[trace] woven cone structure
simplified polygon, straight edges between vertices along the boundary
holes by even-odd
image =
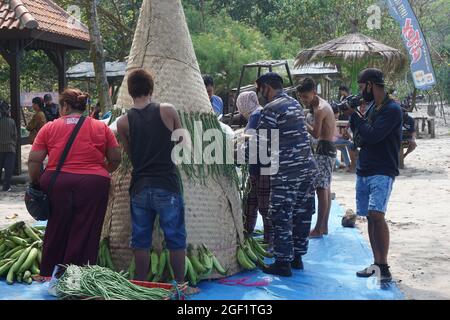
[[[206,92],[185,19],[183,8],[179,0],[144,0],[128,62],[127,74],[139,67],[151,72],[155,78],[154,101],[173,104],[181,114],[187,115],[182,120],[195,114],[198,119],[215,119],[209,99]],[[240,196],[238,189],[232,178],[224,174],[219,178],[205,178],[201,183],[192,179],[180,168],[180,173],[183,184],[188,244],[196,246],[204,244],[213,252],[230,274],[241,271],[236,258],[237,246],[243,239],[243,222]],[[124,270],[128,268],[132,255],[129,245],[131,230],[128,187],[130,183],[130,166],[123,162],[120,169],[114,174],[108,209],[104,225],[102,238],[108,237],[113,261],[117,269]],[[127,89],[127,77],[125,77],[119,96],[117,106],[128,108],[133,105]],[[154,232],[154,246],[160,246],[162,238],[160,232]],[[208,278],[218,278],[219,274],[211,274]]]

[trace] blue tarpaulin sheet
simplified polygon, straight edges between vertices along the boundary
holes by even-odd
[[[224,284],[219,281],[202,281],[199,286],[201,293],[189,298],[193,300],[396,300],[405,299],[402,293],[394,283],[380,288],[375,278],[361,279],[356,277],[355,272],[371,264],[373,260],[370,248],[358,229],[343,228],[340,223],[343,215],[343,210],[337,203],[333,202],[330,218],[329,235],[321,239],[314,239],[310,240],[309,252],[303,259],[305,267],[304,271],[294,271],[292,277],[288,278],[266,275],[260,271],[243,272],[227,279],[232,280],[243,281],[243,284]],[[47,294],[48,284],[34,283],[32,285],[16,284],[8,286],[4,281],[0,281],[0,299],[12,300],[21,299],[47,300],[53,298]],[[257,224],[261,225],[260,219]]]

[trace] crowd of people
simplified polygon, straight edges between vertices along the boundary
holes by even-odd
[[[256,79],[256,92],[243,92],[237,97],[236,104],[240,113],[248,122],[244,133],[251,139],[262,139],[262,132],[277,131],[278,149],[269,151],[276,155],[269,164],[258,161],[249,165],[250,192],[244,207],[244,225],[246,233],[253,234],[258,212],[263,216],[264,239],[275,258],[274,263],[263,267],[265,273],[291,277],[292,271],[304,269],[302,257],[308,252],[309,239],[327,236],[331,204],[331,184],[338,151],[348,151],[345,162],[357,173],[356,194],[357,213],[369,220],[369,234],[374,257],[374,264],[356,274],[360,277],[370,277],[379,269],[382,280],[391,281],[387,257],[389,245],[389,232],[385,217],[390,194],[398,172],[398,159],[403,128],[411,152],[415,147],[414,124],[387,93],[382,72],[376,69],[365,69],[359,76],[358,83],[362,99],[360,107],[336,110],[318,94],[315,82],[311,79],[304,79],[297,88],[297,100],[290,96],[283,90],[283,77],[270,71]],[[42,276],[52,276],[55,281],[65,270],[60,266],[73,263],[81,265],[96,262],[100,235],[108,200],[111,173],[117,169],[121,161],[119,143],[111,129],[100,120],[99,106],[86,118],[89,96],[77,89],[67,89],[59,95],[59,107],[48,97],[33,99],[34,116],[27,127],[32,145],[28,163],[31,188],[50,192],[51,211],[45,235],[41,271]],[[154,79],[146,70],[137,69],[127,77],[128,91],[133,100],[133,107],[117,121],[118,137],[133,166],[130,193],[132,232],[130,246],[133,250],[136,266],[136,280],[144,280],[149,270],[149,251],[152,246],[152,232],[157,214],[164,234],[175,279],[179,284],[184,282],[186,235],[184,204],[179,177],[171,157],[172,150],[177,142],[172,141],[172,132],[183,126],[174,105],[153,101]],[[6,172],[3,190],[8,191],[18,137],[14,121],[10,118],[8,104],[0,102],[0,161]],[[203,79],[214,111],[219,117],[223,112],[223,101],[214,94],[214,80],[208,76]],[[80,120],[81,127],[64,163],[60,162],[68,140]],[[337,129],[336,120],[347,119],[350,125],[343,132]],[[315,197],[316,193],[318,201],[318,217],[315,227],[311,230],[312,217],[316,212]],[[341,101],[350,95],[347,87],[340,87]],[[263,137],[270,142],[276,136],[269,134]],[[48,162],[44,171],[43,163],[48,156]],[[199,292],[191,287],[191,293]]]
[[[331,183],[338,150],[340,150],[350,172],[357,171],[356,196],[357,213],[361,216],[366,216],[369,222],[369,235],[374,257],[374,264],[356,273],[357,277],[368,277],[377,274],[384,283],[392,280],[387,260],[389,245],[389,231],[385,218],[389,199],[395,179],[399,172],[399,152],[403,141],[408,141],[410,153],[416,147],[414,133],[414,121],[387,92],[383,73],[379,70],[370,68],[361,72],[358,79],[361,100],[358,107],[334,108],[318,95],[316,85],[312,79],[304,79],[297,88],[297,100],[284,93],[282,76],[272,72],[261,76],[257,81],[257,92],[243,92],[237,99],[237,109],[248,122],[245,132],[262,140],[259,130],[278,129],[279,145],[277,152],[279,171],[270,175],[261,171],[262,163],[250,165],[250,182],[251,188],[244,212],[245,230],[250,234],[254,231],[257,209],[263,217],[265,240],[273,250],[276,262],[262,269],[266,273],[289,277],[294,269],[303,269],[302,256],[307,253],[309,239],[322,237],[328,234],[328,222],[331,206]],[[315,227],[311,230],[311,217],[315,213],[314,192],[318,200],[318,215]],[[349,89],[342,85],[339,89],[341,103],[350,96]],[[337,120],[348,121],[347,127],[341,128],[336,125]],[[306,117],[305,109],[310,109]]]

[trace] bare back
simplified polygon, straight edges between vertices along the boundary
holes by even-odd
[[[332,142],[334,139],[334,135],[336,127],[336,122],[334,114],[332,108],[327,101],[319,97],[319,104],[316,108],[314,112],[314,116],[315,120],[314,123],[314,127],[319,129],[318,133],[319,137],[318,139]]]

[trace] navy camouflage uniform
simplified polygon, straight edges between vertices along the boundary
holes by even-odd
[[[279,93],[271,103],[267,104],[263,110],[258,130],[265,129],[279,129],[278,173],[271,175],[271,190],[269,212],[269,216],[272,220],[274,231],[274,255],[277,262],[291,262],[295,256],[301,256],[307,253],[309,236],[312,216],[315,212],[315,199],[314,178],[318,169],[311,150],[309,137],[306,129],[304,112],[298,101],[283,93]],[[275,160],[272,154],[271,159],[273,165]],[[270,140],[268,146],[270,147]]]

